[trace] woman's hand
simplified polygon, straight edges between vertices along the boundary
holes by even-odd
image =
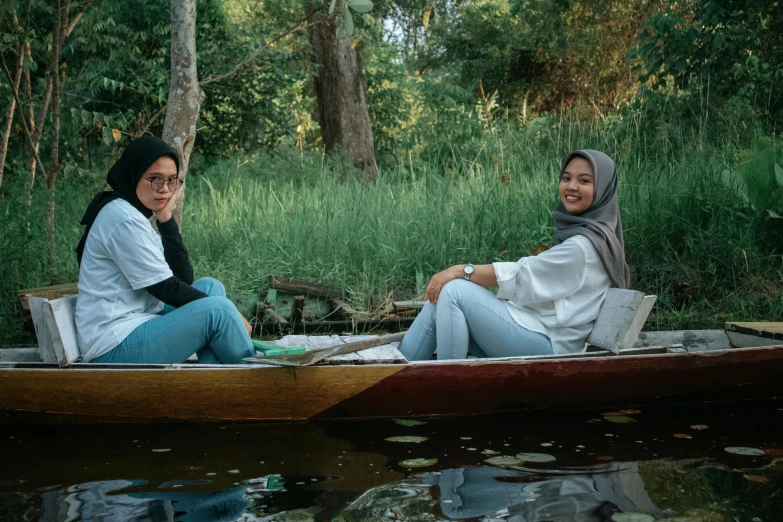
[[[464,265],[456,265],[440,272],[432,277],[426,288],[426,298],[431,304],[436,304],[440,293],[444,285],[452,280],[464,277]]]
[[[252,326],[242,314],[240,312],[240,316],[248,333],[249,336],[252,336]]]
[[[170,198],[162,209],[154,212],[157,221],[161,223],[166,222],[172,218],[173,211],[179,199],[180,192],[179,188],[173,192]]]

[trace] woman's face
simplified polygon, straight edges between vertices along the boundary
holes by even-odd
[[[170,156],[163,156],[154,161],[144,173],[138,183],[136,189],[136,195],[143,205],[154,212],[161,210],[175,193],[176,187],[173,192],[169,187],[169,180],[178,177],[177,167],[175,162]],[[152,186],[153,182],[157,185],[161,184],[163,182],[160,190],[155,190]]]
[[[582,157],[576,156],[567,165],[560,179],[559,186],[560,201],[568,212],[572,214],[580,214],[588,209],[594,200],[595,184],[594,175],[593,170],[589,161]]]

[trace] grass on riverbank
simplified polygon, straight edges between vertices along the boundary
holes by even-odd
[[[445,150],[435,158],[401,158],[399,164],[385,167],[377,185],[369,185],[334,167],[323,156],[295,152],[246,158],[229,158],[203,168],[194,167],[188,177],[183,233],[197,276],[217,276],[234,292],[263,291],[270,273],[339,285],[349,289],[353,306],[372,312],[390,300],[414,297],[416,272],[429,276],[454,263],[514,260],[552,242],[551,210],[556,200],[556,179],[561,157],[573,148],[597,148],[617,159],[621,178],[620,203],[634,288],[660,296],[647,329],[716,328],[726,320],[777,320],[782,315],[780,226],[747,207],[737,191],[722,180],[723,170],[736,167],[742,145],[739,141],[707,146],[687,134],[653,139],[640,130],[620,132],[598,124],[574,124],[489,133],[479,144]],[[18,328],[15,292],[22,288],[77,280],[77,269],[73,250],[82,232],[78,222],[87,203],[103,183],[99,172],[94,178],[62,179],[56,196],[58,267],[53,275],[46,263],[43,223],[45,191],[35,192],[31,232],[26,231],[26,207],[21,189],[6,185],[0,207],[2,214],[0,283],[0,346],[35,342]]]

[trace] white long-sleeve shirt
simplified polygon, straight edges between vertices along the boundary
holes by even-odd
[[[610,280],[597,253],[588,238],[578,235],[536,256],[524,257],[516,262],[497,262],[492,264],[498,283],[498,298],[503,299],[513,319],[524,328],[549,336],[555,354],[576,353],[585,351],[585,340],[591,331],[607,292],[611,285]]]

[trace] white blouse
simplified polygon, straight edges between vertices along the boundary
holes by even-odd
[[[516,262],[495,262],[493,266],[499,288],[497,296],[504,301],[513,319],[524,328],[547,335],[551,339],[554,354],[577,353],[585,351],[585,340],[591,331],[607,292],[611,285],[610,280],[597,253],[588,238],[582,235],[577,235],[536,256],[524,257]]]

